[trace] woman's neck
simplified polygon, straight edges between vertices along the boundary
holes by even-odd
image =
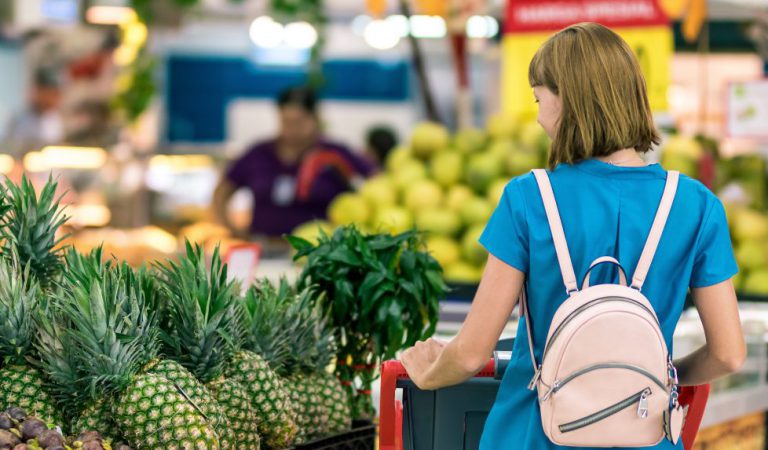
[[[646,166],[647,164],[636,150],[632,148],[618,150],[607,156],[596,157],[597,160],[617,166],[630,167],[639,167]]]

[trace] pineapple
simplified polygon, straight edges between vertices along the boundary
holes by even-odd
[[[0,257],[0,411],[13,407],[19,407],[31,414],[50,424],[63,424],[57,412],[53,397],[46,391],[43,376],[26,362],[34,350],[35,328],[33,317],[38,306],[41,293],[37,281],[28,279],[28,271],[23,272],[18,269],[18,264]]]
[[[307,355],[318,363],[303,366],[308,373],[309,384],[317,387],[319,396],[318,413],[323,420],[318,431],[321,436],[337,434],[351,429],[351,409],[347,393],[340,381],[335,375],[327,371],[331,361],[335,359],[336,349],[335,334],[320,310],[316,305],[315,309],[306,308],[311,312],[307,319],[296,324],[300,327],[305,327],[311,331],[310,336],[314,337],[305,344],[314,350],[314,355]],[[298,302],[299,306],[303,302]]]
[[[308,289],[297,294],[284,279],[276,289],[267,281],[248,291],[245,300],[246,308],[249,312],[251,335],[255,348],[271,361],[289,392],[289,400],[296,415],[296,421],[300,430],[296,443],[303,443],[313,438],[343,431],[350,429],[351,415],[346,393],[337,379],[326,371],[335,355],[335,342],[333,330],[329,327],[315,295]]]
[[[170,262],[160,268],[164,288],[161,294],[165,297],[166,313],[162,321],[164,325],[163,336],[166,354],[184,367],[205,384],[220,407],[227,421],[219,424],[218,429],[221,435],[222,449],[258,449],[260,445],[257,414],[248,398],[247,390],[236,380],[223,377],[225,364],[234,354],[243,334],[242,321],[243,310],[233,284],[227,278],[227,269],[220,257],[218,247],[213,252],[210,271],[206,271],[206,260],[201,247],[186,242],[186,255],[178,263]]]
[[[32,184],[26,177],[22,177],[21,184],[7,183],[7,201],[9,210],[2,220],[0,234],[3,239],[2,249],[6,259],[16,255],[22,266],[29,267],[30,273],[45,291],[50,290],[54,285],[62,269],[61,249],[56,248],[61,241],[56,235],[58,230],[67,220],[59,206],[56,196],[57,184],[49,178],[38,198]]]
[[[351,420],[352,414],[349,399],[346,391],[340,381],[334,374],[328,373],[317,373],[316,378],[317,382],[320,387],[320,414],[328,418],[326,426],[322,434],[325,435],[332,435],[342,433],[351,429]]]
[[[101,261],[101,251],[96,251],[85,258],[71,251],[67,256],[67,267],[60,292],[51,298],[47,311],[39,320],[41,338],[38,344],[42,366],[54,382],[60,400],[67,410],[82,412],[74,424],[107,426],[111,420],[133,447],[140,449],[219,449],[219,439],[212,425],[175,383],[161,376],[140,371],[159,353],[159,339],[155,319],[149,309],[142,288],[146,272],[135,273],[128,265]]]
[[[226,371],[226,375],[239,381],[246,387],[253,402],[257,407],[261,422],[260,429],[268,445],[273,448],[283,448],[289,446],[300,431],[296,422],[296,415],[289,391],[283,379],[277,373],[282,367],[289,356],[290,329],[275,326],[275,321],[282,317],[289,298],[293,294],[286,281],[282,281],[278,289],[265,281],[247,291],[244,301],[246,333],[245,346],[248,351],[242,351],[235,355]],[[261,301],[268,297],[273,301]]]
[[[113,442],[120,440],[116,434],[117,425],[112,417],[112,413],[114,406],[111,399],[105,397],[98,399],[84,408],[79,413],[70,423],[70,434],[77,436],[86,431],[97,431],[105,438]]]
[[[235,449],[245,448],[251,450],[259,450],[261,439],[258,433],[258,418],[256,410],[251,404],[251,400],[247,390],[240,383],[224,377],[219,378],[205,385],[221,405],[226,405],[227,416],[230,428],[227,432],[222,433],[222,441],[226,435],[229,440],[230,448]]]
[[[320,311],[313,303],[312,293],[307,290],[292,298],[284,312],[283,317],[274,322],[276,326],[289,330],[291,337],[289,341],[290,350],[289,355],[279,372],[286,381],[297,416],[296,422],[300,429],[296,442],[303,443],[322,434],[327,424],[328,415],[321,414],[321,387],[313,377],[314,373],[320,373],[329,365],[333,354],[333,347],[329,341],[329,352],[324,354],[318,353],[317,341],[319,336],[319,331],[323,325]]]
[[[197,378],[178,362],[168,359],[153,359],[145,368],[143,372],[160,376],[174,383],[201,411],[209,420],[217,430],[221,427],[227,426],[227,420],[221,407],[212,394]]]
[[[61,269],[60,250],[55,249],[59,242],[56,238],[57,231],[66,219],[61,212],[55,196],[57,185],[49,179],[38,197],[31,183],[23,176],[20,186],[7,181],[5,189],[0,190],[0,234],[3,256],[0,266],[0,369],[0,409],[15,406],[20,407],[52,424],[61,424],[53,399],[46,391],[44,377],[27,363],[34,353],[35,326],[33,318],[40,302],[43,288],[48,289],[53,285]]]
[[[237,382],[245,388],[251,403],[255,408],[259,423],[259,429],[268,448],[278,449],[289,447],[293,442],[298,431],[294,418],[294,414],[289,401],[289,396],[282,381],[272,369],[265,359],[255,353],[248,351],[240,351],[233,356],[225,371],[225,376]]]

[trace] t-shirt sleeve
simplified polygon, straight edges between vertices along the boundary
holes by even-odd
[[[494,256],[509,265],[527,274],[529,267],[529,237],[525,208],[525,203],[518,180],[513,180],[506,187],[499,203],[480,238],[480,243]]]
[[[738,273],[738,267],[735,259],[727,221],[725,211],[720,200],[715,198],[704,220],[697,243],[690,285],[693,289],[710,286],[726,281]]]

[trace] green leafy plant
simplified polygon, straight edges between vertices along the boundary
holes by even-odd
[[[297,284],[298,290],[313,286],[324,294],[320,299],[336,332],[339,346],[337,353],[337,374],[349,390],[355,417],[370,417],[373,412],[369,388],[378,375],[376,369],[383,360],[394,358],[398,351],[432,335],[437,325],[440,300],[447,290],[442,277],[442,269],[436,260],[423,250],[420,235],[413,230],[397,235],[381,234],[365,235],[352,225],[337,229],[332,235],[322,234],[317,245],[297,237],[286,238],[297,251],[295,260],[307,259]],[[352,390],[356,382],[359,389]]]
[[[130,82],[126,85],[124,89],[116,93],[112,100],[111,105],[114,110],[123,115],[124,119],[129,123],[134,123],[150,105],[157,91],[157,87],[154,78],[154,74],[157,63],[156,58],[148,53],[145,47],[140,52],[135,62],[127,69]]]

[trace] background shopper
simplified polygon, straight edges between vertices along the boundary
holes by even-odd
[[[324,219],[328,205],[338,194],[350,189],[356,178],[369,175],[374,170],[370,163],[344,146],[322,137],[316,95],[310,88],[298,87],[285,90],[277,99],[280,128],[279,135],[273,139],[254,144],[243,156],[232,164],[221,179],[214,193],[213,207],[219,220],[240,236],[248,234],[268,240],[290,232],[299,225],[315,219]],[[248,189],[253,194],[253,212],[249,230],[237,230],[228,219],[226,210],[230,198],[240,188]]]

